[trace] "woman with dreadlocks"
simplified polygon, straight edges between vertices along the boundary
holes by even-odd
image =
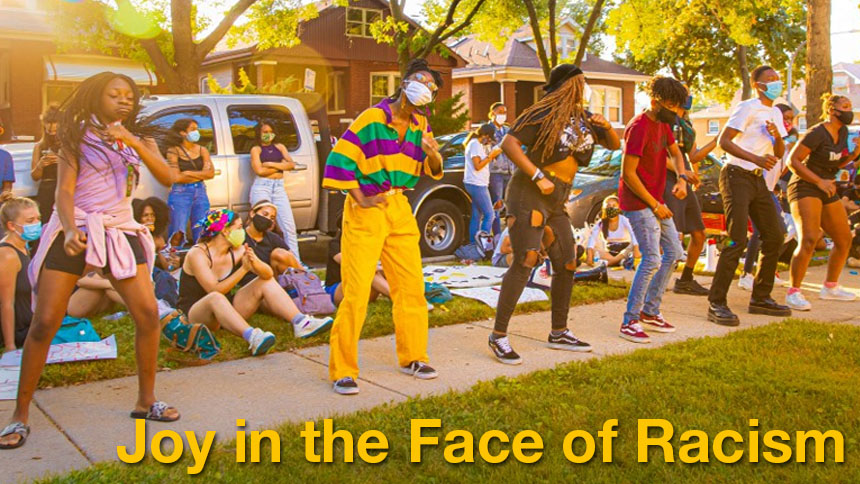
[[[324,173],[323,188],[348,191],[343,213],[341,268],[344,297],[332,328],[329,374],[335,392],[346,395],[358,393],[358,341],[365,318],[373,280],[380,259],[390,286],[398,361],[401,371],[420,379],[436,378],[437,372],[427,364],[428,312],[424,292],[423,271],[419,246],[420,233],[410,205],[403,191],[414,187],[423,173],[439,180],[442,176],[442,160],[426,114],[426,107],[434,98],[443,78],[423,60],[413,60],[408,64],[401,86],[393,95],[361,113],[336,144],[328,158]]]
[[[510,233],[514,259],[503,280],[494,328],[489,338],[489,347],[499,361],[506,364],[520,364],[522,360],[512,348],[507,337],[508,323],[532,270],[548,255],[552,263],[553,273],[551,292],[552,308],[552,329],[548,338],[549,348],[573,351],[591,351],[591,346],[575,337],[567,328],[567,322],[576,261],[576,249],[571,227],[564,208],[577,167],[589,163],[596,143],[612,150],[620,148],[619,138],[606,119],[585,109],[590,90],[580,68],[572,64],[563,64],[554,68],[544,89],[545,96],[521,114],[502,143],[504,152],[517,168],[509,184],[506,202],[509,216],[515,217]]]
[[[86,79],[63,106],[59,122],[61,146],[59,156],[56,207],[43,232],[42,242],[29,267],[29,274],[35,297],[35,310],[28,336],[24,344],[16,407],[10,424],[0,434],[0,449],[16,448],[24,444],[29,434],[29,406],[45,363],[50,344],[60,325],[74,287],[88,268],[102,271],[125,303],[136,324],[136,356],[138,371],[138,398],[130,417],[161,421],[176,421],[180,416],[178,410],[155,399],[154,388],[160,330],[158,309],[150,276],[155,256],[153,240],[147,228],[133,219],[131,196],[137,184],[142,163],[162,185],[169,186],[174,180],[170,168],[161,156],[152,136],[159,134],[158,129],[138,122],[140,92],[131,79],[124,75],[105,72]]]

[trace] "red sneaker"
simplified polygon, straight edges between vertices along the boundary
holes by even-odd
[[[643,323],[648,325],[650,329],[657,332],[666,333],[670,333],[675,331],[675,327],[670,324],[663,318],[661,314],[654,316],[648,315],[644,313],[640,313],[640,321]]]
[[[635,343],[650,343],[650,338],[643,330],[638,320],[632,320],[629,324],[623,325],[621,327],[619,335],[622,338]]]

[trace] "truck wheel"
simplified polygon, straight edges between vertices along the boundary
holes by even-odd
[[[589,224],[593,225],[597,220],[602,209],[602,202],[598,203],[592,208],[587,216],[586,221]]]
[[[453,254],[463,237],[464,231],[464,222],[462,213],[457,206],[445,200],[437,199],[427,201],[420,209],[417,216],[418,229],[421,234],[420,247],[423,256],[428,257],[448,255]]]

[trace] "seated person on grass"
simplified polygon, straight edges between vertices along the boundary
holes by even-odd
[[[334,305],[338,306],[344,297],[343,288],[341,282],[341,232],[339,229],[336,236],[329,242],[325,281],[325,291],[329,294]],[[378,267],[373,279],[371,286],[370,301],[373,302],[381,295],[390,298],[390,292],[388,283],[383,273],[382,269]]]
[[[30,260],[28,243],[37,240],[41,234],[40,214],[36,203],[28,198],[12,198],[2,204],[0,208],[0,221],[6,234],[0,241],[0,263],[4,269],[0,274],[0,331],[0,338],[6,351],[13,351],[18,347],[22,347],[30,326],[33,314],[31,302],[31,287],[27,271]]]
[[[138,199],[134,199],[132,203],[135,220],[148,228],[153,237],[156,251],[156,255],[155,266],[164,270],[171,271],[179,268],[180,264],[179,256],[175,255],[165,256],[163,251],[166,246],[166,232],[169,222],[169,209],[166,203],[162,200],[156,197],[151,197],[144,200]]]
[[[587,245],[586,263],[593,267],[595,263],[595,254],[601,260],[606,262],[609,267],[621,265],[630,254],[635,258],[641,257],[636,239],[629,221],[620,211],[618,198],[614,195],[606,198],[603,202],[600,220],[593,227]]]
[[[513,258],[513,252],[510,241],[509,229],[513,222],[514,217],[509,215],[506,218],[505,228],[502,232],[497,243],[491,259],[491,262],[494,267],[505,268],[509,268]]]
[[[270,266],[276,274],[281,274],[291,268],[304,273],[305,269],[288,247],[282,236],[275,233],[276,227],[277,207],[271,202],[267,200],[261,200],[254,205],[249,214],[249,220],[245,229],[247,235],[246,242],[249,248],[253,249],[259,259]]]
[[[242,220],[232,210],[211,210],[199,224],[202,228],[198,243],[190,249],[184,261],[180,277],[178,309],[185,313],[189,322],[203,324],[213,331],[222,326],[228,331],[245,339],[249,344],[249,348],[253,356],[265,354],[275,344],[275,336],[270,332],[249,326],[248,319],[257,312],[261,311],[292,323],[295,336],[301,338],[309,337],[329,327],[332,322],[331,318],[315,318],[302,314],[276,281],[271,267],[261,261],[245,243],[246,233],[242,226]],[[257,276],[245,285],[239,284],[249,272]]]

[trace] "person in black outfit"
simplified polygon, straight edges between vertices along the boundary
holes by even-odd
[[[728,154],[728,161],[721,171],[719,183],[724,207],[729,238],[721,252],[709,296],[708,319],[720,325],[735,326],[741,324],[738,317],[727,306],[727,294],[737,269],[740,257],[747,245],[747,222],[750,218],[761,233],[761,257],[748,309],[750,313],[777,316],[791,316],[791,310],[773,300],[771,296],[780,248],[784,237],[772,196],[762,175],[765,170],[772,169],[784,155],[785,149],[784,139],[788,134],[783,123],[782,113],[773,103],[784,90],[778,74],[772,67],[764,65],[752,70],[751,81],[757,92],[757,97],[739,103],[732,112],[725,128],[719,136],[720,147]]]
[[[278,229],[276,224],[277,208],[273,203],[267,200],[261,200],[253,206],[249,214],[249,220],[245,228],[247,236],[246,241],[247,246],[253,249],[258,258],[272,268],[275,274],[281,274],[291,268],[301,272],[305,272],[305,269],[288,247],[282,236],[276,233]]]
[[[545,255],[551,260],[553,268],[551,291],[552,307],[552,330],[548,336],[549,347],[574,351],[591,351],[591,346],[575,337],[567,328],[570,299],[577,262],[577,252],[569,220],[564,209],[577,167],[589,164],[596,143],[612,150],[619,149],[620,142],[617,134],[603,117],[586,111],[584,103],[587,88],[582,70],[573,64],[563,64],[554,68],[544,89],[546,96],[522,113],[502,143],[503,152],[517,167],[508,187],[506,201],[507,213],[515,218],[510,231],[513,260],[503,279],[494,329],[489,338],[489,347],[499,361],[506,364],[519,364],[523,360],[511,347],[507,337],[508,323],[533,269],[540,264]]]
[[[31,165],[31,176],[34,182],[39,182],[36,199],[39,205],[40,216],[42,220],[48,220],[53,210],[57,183],[57,164],[60,147],[59,139],[57,135],[59,123],[60,110],[57,105],[53,104],[41,115],[42,131],[42,138],[33,149]]]
[[[837,171],[860,156],[860,144],[852,152],[848,150],[848,126],[853,120],[852,103],[846,96],[824,95],[822,109],[825,121],[809,129],[791,153],[789,167],[793,173],[787,192],[792,214],[797,224],[800,241],[792,259],[790,271],[791,285],[786,301],[793,309],[808,310],[812,307],[799,290],[817,243],[824,231],[832,238],[834,245],[830,253],[826,279],[820,292],[819,299],[852,301],[856,295],[837,286],[837,282],[849,254],[852,238],[846,212],[838,195],[835,177]]]
[[[0,264],[4,269],[0,274],[0,334],[6,351],[12,351],[23,346],[33,314],[31,306],[31,287],[27,271],[30,260],[28,243],[38,239],[41,233],[41,227],[38,208],[35,202],[27,198],[12,198],[4,203],[0,209],[0,222],[7,233],[0,242]]]

